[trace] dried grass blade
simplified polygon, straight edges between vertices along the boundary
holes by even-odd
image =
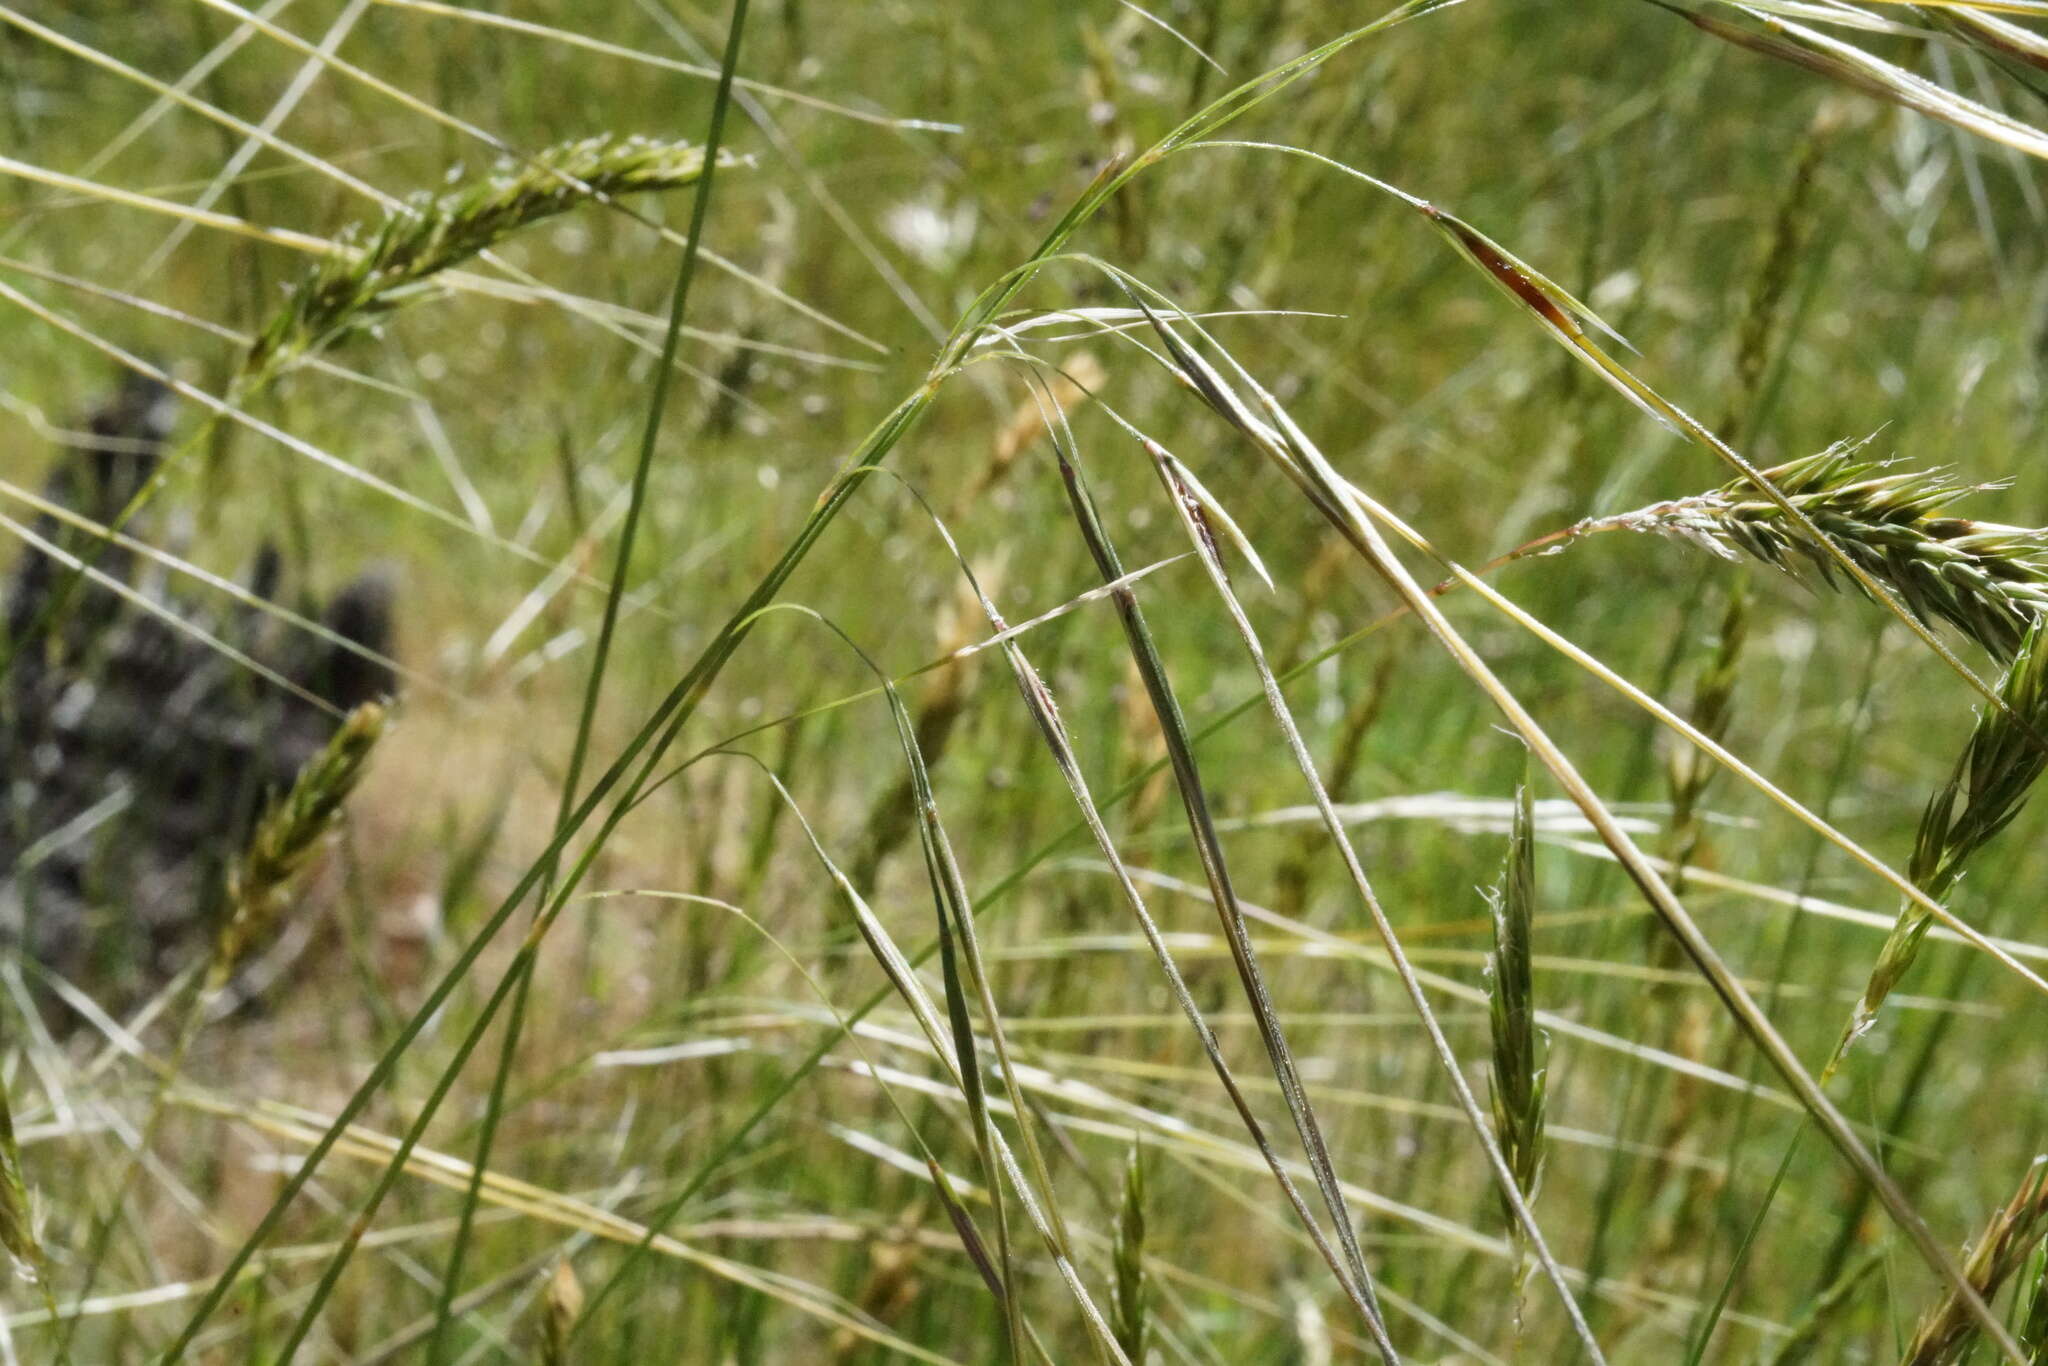
[[[1134,594],[1114,596],[1129,651],[1145,687],[1170,757],[1173,776],[1249,1008],[1253,1013],[1272,1068],[1333,1221],[1352,1275],[1377,1314],[1372,1283],[1335,1167],[1275,1009],[1240,908],[1179,702]],[[1123,569],[1079,472],[1067,437],[1053,445],[1073,516],[1105,582],[1122,577]],[[1194,536],[1206,563],[1214,561],[1214,540],[1204,528]],[[1198,503],[1184,490],[1173,499],[1185,518]],[[1391,1362],[1391,1343],[1381,1348]]]
[[[1050,690],[1014,642],[1017,631],[1008,627],[994,603],[982,592],[973,572],[941,521],[933,520],[996,635],[987,644],[1000,642],[1022,696],[1101,852],[1107,860],[1157,959],[1241,1120],[1321,1254],[1379,1342],[1386,1334],[1375,1302],[1356,1285],[1293,1184],[1221,1054],[1219,1044],[1195,1002],[1096,809]],[[1134,597],[1129,586],[1133,576],[1116,574],[1101,588],[1119,605]],[[1047,425],[1058,441],[1065,438],[1064,422],[1052,420],[1060,411],[1056,402],[1048,408]],[[1391,1354],[1390,1342],[1382,1351]]]
[[[1145,445],[1194,545],[1261,681],[1271,714],[1281,727],[1294,761],[1309,788],[1326,828],[1408,994],[1462,1110],[1478,1138],[1514,1225],[1525,1235],[1561,1299],[1580,1344],[1590,1361],[1604,1362],[1604,1356],[1529,1207],[1528,1196],[1465,1079],[1464,1072],[1431,1007],[1394,928],[1368,878],[1282,694],[1253,627],[1229,585],[1214,548],[1191,513],[1192,502],[1180,487],[1181,463],[1153,441]]]
[[[1568,758],[1451,623],[1393,552],[1378,525],[1398,526],[1400,520],[1338,472],[1282,407],[1238,366],[1239,376],[1255,390],[1271,424],[1233,424],[1309,495],[1311,502],[1420,619],[1459,667],[1495,705],[1572,798],[1650,904],[1679,939],[1705,979],[1842,1154],[1877,1195],[1929,1265],[1946,1282],[2010,1360],[2022,1362],[2018,1349],[1998,1319],[1971,1289],[1956,1262],[1797,1057],[1606,806]],[[1739,455],[1705,434],[1763,488],[1765,482]],[[1945,647],[1894,603],[1901,616],[1950,660]],[[1773,486],[1774,501],[1796,513]]]
[[[784,1275],[766,1273],[743,1263],[705,1251],[577,1197],[486,1171],[481,1184],[488,1203],[557,1225],[576,1229],[617,1244],[638,1245],[644,1240],[659,1255],[694,1265],[710,1274],[745,1287],[835,1327],[846,1329],[881,1347],[936,1366],[953,1366],[958,1359],[933,1352],[843,1310],[835,1296]],[[184,1086],[169,1093],[174,1106],[241,1123],[256,1131],[298,1145],[316,1145],[334,1117],[270,1102],[218,1097]],[[473,1176],[470,1164],[451,1155],[419,1147],[363,1126],[349,1124],[332,1147],[342,1155],[373,1166],[395,1162],[411,1177],[459,1192]],[[213,1282],[216,1289],[232,1289],[225,1276]],[[586,1322],[593,1307],[588,1301],[579,1324]],[[166,1355],[166,1360],[177,1361],[182,1348]]]

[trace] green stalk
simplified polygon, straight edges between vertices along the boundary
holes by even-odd
[[[702,170],[696,181],[691,217],[672,295],[659,363],[655,370],[648,412],[592,661],[587,676],[567,773],[564,778],[555,823],[560,833],[570,818],[587,756],[594,720],[608,664],[660,430],[667,408],[681,332],[708,212],[749,0],[735,0],[703,151]],[[470,1173],[435,1312],[435,1323],[426,1358],[430,1366],[441,1366],[448,1344],[447,1329],[502,1111],[507,1087],[524,1027],[531,990],[530,959],[518,977]],[[549,902],[555,869],[552,860],[538,892],[540,906]]]

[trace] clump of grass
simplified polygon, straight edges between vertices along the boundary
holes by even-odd
[[[489,176],[447,194],[416,193],[365,235],[361,224],[343,231],[338,252],[322,259],[291,292],[287,302],[253,343],[244,363],[245,382],[260,383],[352,332],[373,326],[397,309],[432,292],[434,276],[479,255],[518,230],[593,200],[682,187],[695,182],[704,170],[703,148],[688,143],[606,134],[553,146],[524,161],[502,160]]]
[[[1487,960],[1492,1048],[1491,1107],[1497,1140],[1524,1199],[1533,1203],[1543,1167],[1546,1088],[1543,1040],[1535,1024],[1531,943],[1534,912],[1533,798],[1525,780],[1518,790],[1510,840],[1499,886],[1493,893],[1494,946]],[[1521,1235],[1519,1222],[1503,1197],[1506,1218],[1518,1242]]]
[[[225,985],[253,947],[266,941],[275,929],[291,889],[312,860],[361,777],[370,754],[384,731],[387,714],[385,706],[371,701],[352,711],[321,752],[302,768],[289,790],[266,810],[228,878],[228,909],[216,942],[208,983],[215,990]]]
[[[1941,510],[1966,494],[2000,486],[1966,481],[1947,469],[1892,469],[1884,462],[1859,458],[1866,441],[1837,443],[1823,451],[1764,472],[1774,485],[1856,564],[1897,593],[1905,606],[1924,622],[1947,621],[2001,659],[2012,659],[2030,625],[2048,611],[2048,530],[2017,527],[1941,515]],[[1842,586],[1837,561],[1743,479],[1712,491],[1578,524],[1564,535],[1570,539],[1598,531],[1619,529],[1677,535],[1732,561],[1746,555],[1791,574],[1813,576],[1831,589]]]
[[[2043,647],[2041,626],[2036,622],[2022,639],[2013,663],[1999,688],[2002,706],[1983,710],[1949,780],[1932,796],[1923,816],[1907,871],[1909,879],[1936,901],[1945,899],[1960,881],[1967,862],[2016,816],[2048,761],[2035,735],[2048,721],[2048,648]],[[1883,1002],[1913,963],[1933,917],[1908,903],[1891,930],[1828,1071],[1832,1071],[1855,1040],[1870,1029]]]
[[[2010,1202],[1995,1213],[1969,1254],[1964,1267],[1972,1286],[1988,1303],[2008,1279],[2020,1270],[2048,1232],[2048,1157],[2036,1157]],[[1951,1295],[1922,1317],[1901,1366],[1951,1366],[1966,1359],[1976,1343],[1978,1334],[1976,1322]]]

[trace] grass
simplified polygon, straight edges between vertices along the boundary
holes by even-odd
[[[1,7],[0,301],[10,316],[4,526],[66,586],[6,653],[102,686],[74,613],[152,614],[238,670],[338,635],[312,604],[374,562],[400,583],[392,725],[367,712],[202,875],[216,909],[184,961],[64,978],[12,948],[0,974],[4,1361],[1475,1361],[2038,1361],[2044,1349],[2041,848],[2043,538],[2039,20],[2026,5],[1453,4],[836,5],[196,0],[181,6]],[[36,495],[82,413],[129,361],[170,378],[186,400],[159,476],[107,522]],[[194,1005],[209,952],[243,966],[281,924],[311,938],[295,964],[225,1019]],[[48,847],[10,833],[16,899]],[[291,589],[255,591],[265,545]]]

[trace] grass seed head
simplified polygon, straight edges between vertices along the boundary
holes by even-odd
[[[2036,1157],[2012,1199],[1994,1215],[1966,1258],[1965,1271],[1971,1285],[1987,1302],[1995,1296],[2004,1283],[2023,1267],[2048,1231],[2048,1157]],[[1901,1366],[1951,1366],[1966,1359],[1978,1336],[1978,1326],[1952,1294],[1922,1318]]]
[[[371,753],[383,733],[387,713],[382,703],[370,702],[353,710],[323,750],[302,768],[288,791],[263,813],[247,846],[228,875],[228,907],[216,944],[209,983],[216,989],[226,984],[248,953],[271,937],[292,888],[314,858],[325,835],[333,828],[343,805],[359,781]]]
[[[1967,861],[2015,818],[2048,760],[2035,735],[2048,727],[2048,651],[2039,622],[2030,626],[1998,691],[2004,707],[1983,709],[1950,779],[1929,799],[1907,870],[1909,879],[1935,900],[1944,899],[1960,881]],[[1908,904],[1885,942],[1845,1039],[1844,1046],[1869,1030],[1881,1005],[1913,963],[1933,917]]]
[[[17,1274],[24,1279],[41,1280],[44,1263],[43,1251],[36,1232],[32,1209],[21,1168],[19,1150],[14,1131],[10,1106],[4,1087],[0,1087],[0,1245],[12,1259]]]
[[[703,173],[702,147],[641,137],[602,135],[547,148],[525,162],[504,160],[487,176],[443,196],[418,192],[367,232],[359,225],[343,231],[339,250],[316,263],[253,345],[244,363],[245,379],[259,384],[353,331],[373,326],[397,309],[434,291],[434,276],[473,258],[524,227],[570,210],[590,200],[687,186]]]
[[[1763,473],[1859,566],[1898,594],[1905,606],[1924,622],[1947,622],[2000,658],[2010,661],[2031,624],[2048,610],[2048,530],[2007,526],[1942,515],[1941,510],[1964,495],[1997,486],[1964,481],[1947,469],[1892,470],[1884,463],[1859,457],[1865,442],[1843,443]],[[1717,490],[1578,525],[1576,532],[1622,529],[1678,535],[1731,560],[1746,555],[1793,575],[1840,587],[1840,564],[1743,479]]]
[[[1146,1231],[1145,1208],[1145,1177],[1142,1147],[1134,1140],[1127,1153],[1118,1221],[1113,1244],[1114,1285],[1111,1306],[1111,1327],[1119,1345],[1132,1363],[1144,1363],[1149,1332],[1144,1251]]]
[[[1510,844],[1499,885],[1493,894],[1495,945],[1487,960],[1492,1046],[1491,1099],[1496,1135],[1524,1198],[1534,1199],[1543,1166],[1546,1076],[1543,1043],[1535,1024],[1531,943],[1534,908],[1533,802],[1526,782],[1518,791]],[[1510,1207],[1509,1223],[1517,1225]]]
[[[584,1307],[585,1294],[569,1260],[565,1257],[557,1263],[543,1294],[541,1321],[542,1347],[540,1358],[544,1366],[563,1366],[569,1359],[568,1348],[571,1335]]]

